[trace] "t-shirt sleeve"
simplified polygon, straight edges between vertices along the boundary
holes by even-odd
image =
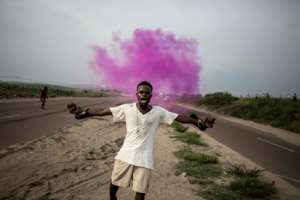
[[[113,117],[113,122],[118,122],[125,121],[125,109],[126,105],[118,105],[120,106],[112,107],[109,108],[112,113]]]
[[[163,108],[161,108],[161,122],[164,123],[169,124],[169,125],[173,123],[173,122],[176,118],[178,115],[177,113],[171,112]]]

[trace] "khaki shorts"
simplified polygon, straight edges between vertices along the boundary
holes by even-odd
[[[151,170],[147,168],[132,165],[122,161],[116,159],[114,163],[114,168],[113,168],[111,180],[113,185],[114,185],[122,187],[128,187],[132,184],[132,190],[136,192],[142,193],[146,193],[148,190]]]

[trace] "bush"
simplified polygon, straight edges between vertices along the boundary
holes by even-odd
[[[292,131],[300,133],[300,101],[296,101],[292,99],[288,99],[265,97],[258,97],[254,98],[248,98],[237,101],[234,105],[223,108],[223,112],[230,115],[241,118],[254,121],[260,123],[269,124],[275,127],[282,128]]]
[[[251,169],[247,169],[245,165],[237,164],[239,165],[232,165],[228,170],[227,168],[227,173],[235,176],[242,177],[252,177],[257,178],[261,176],[263,171],[265,171],[257,168]]]
[[[203,196],[205,199],[210,200],[239,200],[243,199],[240,195],[234,192],[227,187],[226,187],[223,185],[213,184],[213,185],[208,188],[208,189],[203,192],[199,192],[199,195]]]
[[[211,106],[218,107],[231,104],[233,102],[237,100],[238,100],[238,98],[233,96],[229,93],[225,92],[218,92],[210,94],[205,95],[205,96],[202,101],[203,104]]]
[[[276,193],[276,189],[274,185],[274,182],[270,183],[266,182],[254,177],[242,177],[235,180],[230,183],[229,187],[232,191],[236,192],[241,195],[244,196],[252,198],[262,198],[266,199],[270,197],[274,194]]]

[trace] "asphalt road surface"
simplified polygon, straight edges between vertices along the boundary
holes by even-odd
[[[91,107],[95,106],[104,107],[122,102],[120,98],[112,97],[90,98],[78,98],[50,98],[46,103],[45,109],[41,109],[39,99],[13,100],[0,100],[0,148],[15,144],[24,142],[51,134],[61,128],[65,128],[72,125],[76,120],[73,115],[69,114],[66,108],[66,105],[71,102],[75,102],[82,106],[87,106]]]
[[[81,105],[106,107],[107,106],[116,104],[122,101],[120,98],[107,97],[103,98],[64,98],[50,99],[46,104],[46,110],[40,109],[40,104],[39,99],[6,101],[0,101],[0,148],[38,138],[42,136],[51,134],[61,128],[71,126],[75,121],[74,117],[67,112],[66,108],[66,104],[73,101]],[[217,118],[217,122],[214,128],[205,131],[210,135],[217,140],[222,143],[245,156],[273,173],[277,174],[294,185],[300,188],[300,147],[285,142],[262,131],[225,120],[221,118]],[[195,113],[202,115],[206,115],[203,113],[179,107],[170,107],[171,110],[186,114]]]

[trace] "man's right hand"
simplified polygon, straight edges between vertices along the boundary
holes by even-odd
[[[200,130],[204,131],[208,128],[212,128],[216,120],[215,118],[211,117],[207,117],[204,119],[199,119],[199,117],[195,114],[191,114],[190,117],[198,120],[198,122],[197,126]]]
[[[76,104],[72,102],[72,103],[69,104],[68,103],[67,108],[72,115],[73,113],[76,119],[81,119],[89,116],[88,111],[88,109],[84,109],[86,110],[82,109],[79,105],[78,107],[77,104]]]

